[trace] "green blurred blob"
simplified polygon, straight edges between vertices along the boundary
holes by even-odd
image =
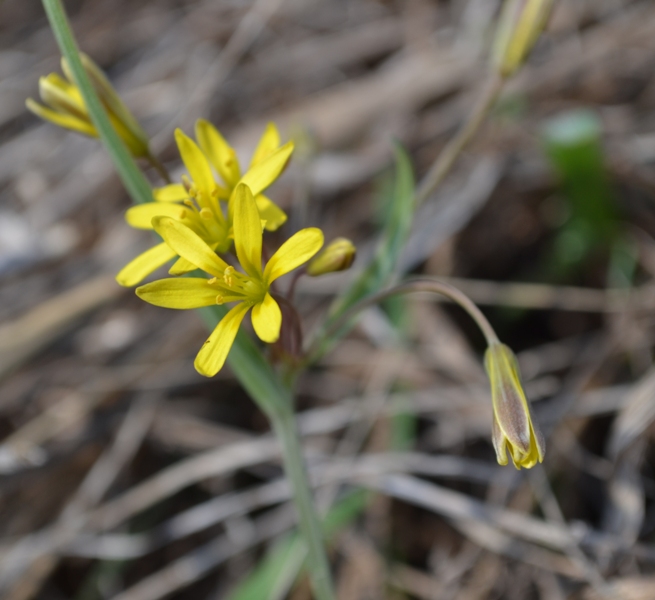
[[[604,164],[601,140],[602,130],[599,118],[591,110],[576,110],[553,117],[543,129],[543,138],[546,154],[560,179],[565,198],[569,218],[559,229],[555,242],[550,267],[558,275],[566,275],[571,269],[584,263],[592,251],[613,245],[620,233],[615,202]]]

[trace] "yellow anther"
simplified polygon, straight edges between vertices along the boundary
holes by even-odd
[[[234,269],[232,266],[228,266],[224,271],[224,275],[223,277],[226,284],[231,287],[233,284],[233,280],[232,275],[234,271]]]
[[[187,211],[184,209],[183,208],[180,212],[180,214],[179,218],[182,220],[186,218],[187,216]]]
[[[212,220],[213,218],[213,214],[211,210],[207,208],[202,208],[200,212],[200,216],[205,220]]]
[[[208,284],[211,285],[215,284],[217,282],[217,278],[215,277],[213,277],[208,280]]]
[[[192,200],[188,198],[187,198],[183,200],[183,203],[187,206],[191,208],[194,208],[194,204]]]
[[[220,304],[219,305],[224,303],[224,297],[220,294],[216,296],[216,304]]]

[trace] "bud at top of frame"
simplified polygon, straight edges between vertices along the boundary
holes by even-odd
[[[494,65],[501,75],[506,77],[512,75],[524,62],[545,26],[555,0],[505,0],[500,17],[494,41],[493,60]]]
[[[352,242],[345,238],[336,238],[321,251],[309,264],[306,271],[309,276],[318,276],[329,273],[346,270],[351,266],[354,261],[356,254],[356,248]]]
[[[517,361],[511,349],[506,345],[499,343],[491,343],[485,354],[485,366],[490,380],[493,406],[493,417],[492,438],[499,465],[508,464],[507,447],[516,468],[531,468],[538,462],[542,462],[545,451],[543,436],[532,420],[529,405],[521,384]]]

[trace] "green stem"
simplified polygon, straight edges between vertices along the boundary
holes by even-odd
[[[324,536],[315,506],[308,480],[307,473],[302,456],[302,449],[292,408],[280,411],[271,419],[276,434],[282,445],[286,473],[291,484],[294,502],[299,515],[299,528],[307,549],[306,565],[309,571],[316,600],[335,600],[336,596],[333,586],[328,559],[325,553]]]
[[[75,82],[81,93],[91,119],[115,166],[124,185],[134,202],[141,203],[152,201],[152,193],[150,185],[140,170],[119,136],[114,129],[103,107],[81,62],[78,48],[64,9],[60,0],[42,0],[48,18],[61,52],[70,66]]]
[[[349,325],[357,314],[365,309],[391,297],[413,293],[424,292],[441,295],[446,297],[464,309],[475,322],[483,334],[488,345],[499,343],[498,337],[487,319],[474,302],[458,289],[442,281],[435,279],[417,278],[408,280],[389,289],[371,295],[352,306],[346,311],[326,329],[323,336],[315,341],[308,350],[302,366],[313,363],[321,357],[325,348],[325,340],[329,340],[333,336]]]

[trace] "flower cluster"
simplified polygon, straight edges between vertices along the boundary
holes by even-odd
[[[220,254],[228,252],[233,244],[233,212],[231,205],[236,187],[240,184],[248,186],[253,194],[266,230],[274,231],[286,221],[286,214],[262,193],[279,177],[294,150],[292,141],[281,146],[279,133],[273,124],[268,125],[255,151],[247,171],[243,175],[234,149],[230,147],[215,127],[205,120],[199,120],[196,125],[197,143],[178,129],[175,133],[176,144],[189,176],[183,175],[181,182],[153,190],[153,202],[129,208],[125,218],[131,226],[141,229],[153,229],[153,218],[167,216],[185,224],[211,248]],[[122,286],[138,285],[143,279],[175,257],[179,257],[168,273],[179,276],[197,268],[165,242],[153,247],[134,259],[119,272],[116,279]],[[213,168],[220,176],[220,183],[215,179]]]
[[[153,217],[153,227],[175,253],[211,276],[211,278],[172,278],[156,281],[137,288],[137,294],[147,302],[168,308],[185,309],[236,302],[209,337],[196,357],[195,366],[202,375],[213,376],[222,368],[240,325],[247,312],[252,308],[252,322],[255,332],[263,342],[274,343],[279,337],[282,320],[281,309],[273,296],[271,286],[276,279],[305,263],[320,249],[323,243],[323,233],[317,227],[300,230],[285,242],[262,269],[262,220],[252,192],[246,184],[240,183],[232,196],[233,212],[234,246],[241,271],[226,262],[194,231],[179,220],[166,216]]]
[[[176,143],[188,175],[183,175],[180,182],[153,190],[153,202],[130,208],[126,214],[127,223],[136,228],[154,230],[164,240],[134,259],[120,271],[116,281],[125,286],[136,285],[162,265],[175,258],[169,274],[178,276],[199,269],[205,272],[205,277],[176,277],[158,280],[136,288],[137,295],[149,303],[167,308],[184,309],[235,303],[213,331],[196,357],[195,366],[202,375],[213,376],[222,368],[244,317],[250,310],[254,331],[263,342],[274,343],[279,339],[282,323],[282,311],[275,297],[274,282],[280,277],[309,261],[323,246],[323,232],[316,228],[302,229],[289,238],[262,267],[263,233],[278,229],[287,219],[286,214],[263,193],[282,173],[293,151],[293,142],[281,144],[279,133],[273,124],[268,125],[256,148],[247,170],[242,172],[236,153],[216,128],[206,121],[200,120],[196,123],[195,141],[178,129],[175,133]],[[347,268],[353,260],[345,260],[325,272]]]
[[[275,124],[268,124],[246,169],[242,169],[235,150],[211,123],[201,119],[196,123],[194,140],[179,129],[175,130],[175,140],[186,172],[179,181],[153,190],[152,201],[129,209],[126,213],[127,223],[137,229],[154,230],[163,240],[129,262],[117,275],[117,282],[124,286],[136,286],[160,267],[175,259],[168,273],[177,277],[200,269],[210,277],[187,277],[163,279],[138,287],[137,294],[143,299],[158,306],[183,309],[235,302],[198,353],[194,366],[204,375],[213,376],[222,368],[243,318],[252,308],[252,323],[257,336],[266,343],[276,342],[280,336],[283,312],[275,298],[274,281],[312,259],[323,246],[323,233],[317,228],[305,228],[289,238],[262,268],[263,232],[279,229],[287,219],[286,213],[264,194],[284,170],[294,149],[293,142],[282,143]],[[66,60],[61,60],[65,78],[54,72],[40,79],[39,86],[42,105],[28,98],[27,108],[42,118],[62,127],[93,137],[99,137]],[[158,163],[149,150],[147,136],[104,74],[87,55],[81,55],[83,66],[115,129],[134,157],[148,159],[153,165]],[[337,238],[303,272],[315,276],[348,268],[354,260],[355,248],[349,240]]]

